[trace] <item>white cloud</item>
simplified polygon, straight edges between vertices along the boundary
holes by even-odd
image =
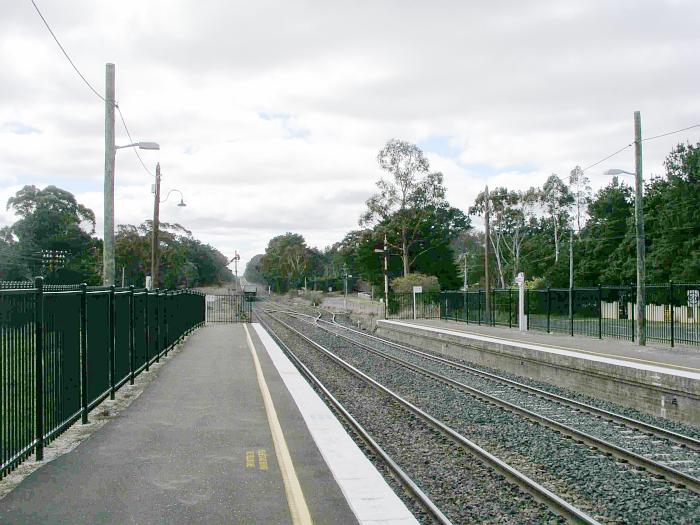
[[[117,98],[135,139],[159,141],[161,152],[140,152],[151,171],[161,162],[164,189],[177,188],[185,193],[186,209],[164,204],[162,220],[181,223],[228,255],[238,248],[244,261],[264,248],[270,237],[291,230],[304,234],[311,245],[330,245],[354,227],[379,174],[375,154],[391,136],[418,142],[443,136],[453,152],[427,151],[434,169],[443,171],[451,203],[466,210],[485,183],[521,188],[542,183],[552,171],[565,177],[573,166],[590,164],[632,141],[632,112],[641,109],[646,137],[700,122],[697,63],[699,6],[693,1],[560,1],[475,3],[443,0],[431,3],[383,2],[197,2],[193,0],[98,2],[75,0],[68,5],[38,2],[46,17],[79,68],[100,92],[104,87],[104,63],[116,63]],[[5,3],[0,24],[0,61],[4,69],[0,89],[0,198],[4,201],[24,184],[56,184],[73,192],[96,212],[101,234],[104,106],[72,71],[29,3]],[[117,223],[139,223],[152,215],[151,179],[131,151],[117,153]],[[698,130],[644,144],[646,174],[661,173],[664,156],[678,140],[699,140]],[[604,168],[634,166],[630,149],[588,173],[596,187],[605,184]],[[0,226],[14,218],[0,206]],[[129,140],[117,120],[117,143]]]

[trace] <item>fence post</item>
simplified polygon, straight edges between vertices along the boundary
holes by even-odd
[[[495,301],[495,288],[492,288],[491,291],[490,303],[491,321],[492,326],[496,326],[496,322]]]
[[[43,338],[43,277],[35,277],[35,317],[34,321],[35,327],[35,428],[35,435],[36,443],[35,447],[36,461],[43,461],[44,435],[44,405]]]
[[[508,288],[509,298],[509,328],[512,328],[512,288]]]
[[[530,289],[526,287],[525,292],[525,298],[526,320],[526,330],[529,331],[530,323],[530,303],[531,299],[530,294]]]
[[[115,376],[115,302],[115,285],[110,285],[109,296],[109,366],[110,388],[110,400],[115,400],[115,387],[116,383]]]
[[[481,323],[481,289],[480,289],[476,292],[478,293],[477,297],[478,309],[478,325],[482,324]]]
[[[674,296],[673,291],[673,282],[671,279],[669,282],[669,298],[670,314],[671,330],[670,334],[671,336],[670,341],[671,347],[674,347],[675,340],[674,327],[674,309],[673,300]]]
[[[631,323],[632,329],[632,342],[636,341],[635,340],[635,327],[634,312],[636,308],[636,299],[634,304],[632,302],[630,310],[631,310],[631,317],[632,325]],[[632,287],[630,287],[630,290],[632,290]]]
[[[146,288],[145,293],[144,318],[145,356],[145,370],[149,372],[149,364],[150,358],[149,353],[150,341],[150,337],[152,328],[150,323],[149,300],[150,290]]]
[[[129,347],[130,377],[130,384],[134,385],[135,347],[135,308],[134,289],[134,285],[130,285],[129,288]]]
[[[160,347],[160,338],[161,334],[160,325],[160,316],[159,301],[160,291],[158,287],[155,290],[155,353],[155,363],[159,362],[161,348]]]
[[[466,320],[466,324],[469,324],[469,306],[468,295],[468,291],[465,290],[464,295],[465,316]]]
[[[166,290],[164,295],[163,306],[164,328],[164,344],[165,354],[166,356],[169,348],[169,334],[168,311],[168,291]]]
[[[598,284],[598,311],[599,315],[598,316],[598,335],[599,339],[602,339],[602,288],[601,284]]]
[[[88,377],[87,354],[87,284],[84,283],[80,285],[81,291],[80,322],[80,349],[81,371],[81,420],[82,424],[88,424]]]
[[[574,317],[575,305],[574,298],[575,294],[575,290],[572,286],[572,288],[570,288],[570,297],[569,299],[571,303],[570,316],[570,334],[573,338],[574,332]]]
[[[550,333],[550,329],[551,307],[551,287],[548,286],[547,291],[547,333]]]

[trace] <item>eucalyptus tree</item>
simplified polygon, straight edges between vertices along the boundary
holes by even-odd
[[[567,185],[555,174],[551,174],[544,184],[540,196],[540,201],[544,208],[553,227],[553,232],[555,252],[555,264],[559,262],[561,238],[569,223],[570,217],[570,210],[573,203],[574,199]]]
[[[423,239],[422,228],[435,209],[445,204],[445,188],[443,184],[443,175],[438,172],[430,172],[429,162],[419,147],[408,142],[391,138],[378,154],[377,159],[381,168],[388,173],[389,178],[381,178],[376,184],[380,191],[366,201],[367,210],[360,216],[359,225],[364,226],[380,224],[390,239],[398,238],[397,242],[389,241],[390,246],[399,252],[402,259],[403,275],[408,275],[415,260],[421,253],[411,258],[411,248]]]

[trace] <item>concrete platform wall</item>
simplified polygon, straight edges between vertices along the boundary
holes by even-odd
[[[465,339],[461,336],[427,331],[419,327],[394,325],[378,320],[377,325],[377,335],[399,342],[435,351],[445,356],[461,358],[475,363],[552,384],[643,411],[653,415],[667,418],[700,427],[700,381],[689,378],[659,373],[632,367],[622,366],[519,347],[514,344]]]

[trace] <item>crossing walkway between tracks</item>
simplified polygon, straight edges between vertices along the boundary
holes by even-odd
[[[413,517],[319,399],[259,326],[228,323],[204,327],[190,337],[183,350],[162,368],[159,375],[129,407],[71,451],[47,463],[26,478],[0,502],[0,524],[53,523],[79,524],[96,523],[267,523],[415,523]],[[333,444],[322,444],[324,434]]]

